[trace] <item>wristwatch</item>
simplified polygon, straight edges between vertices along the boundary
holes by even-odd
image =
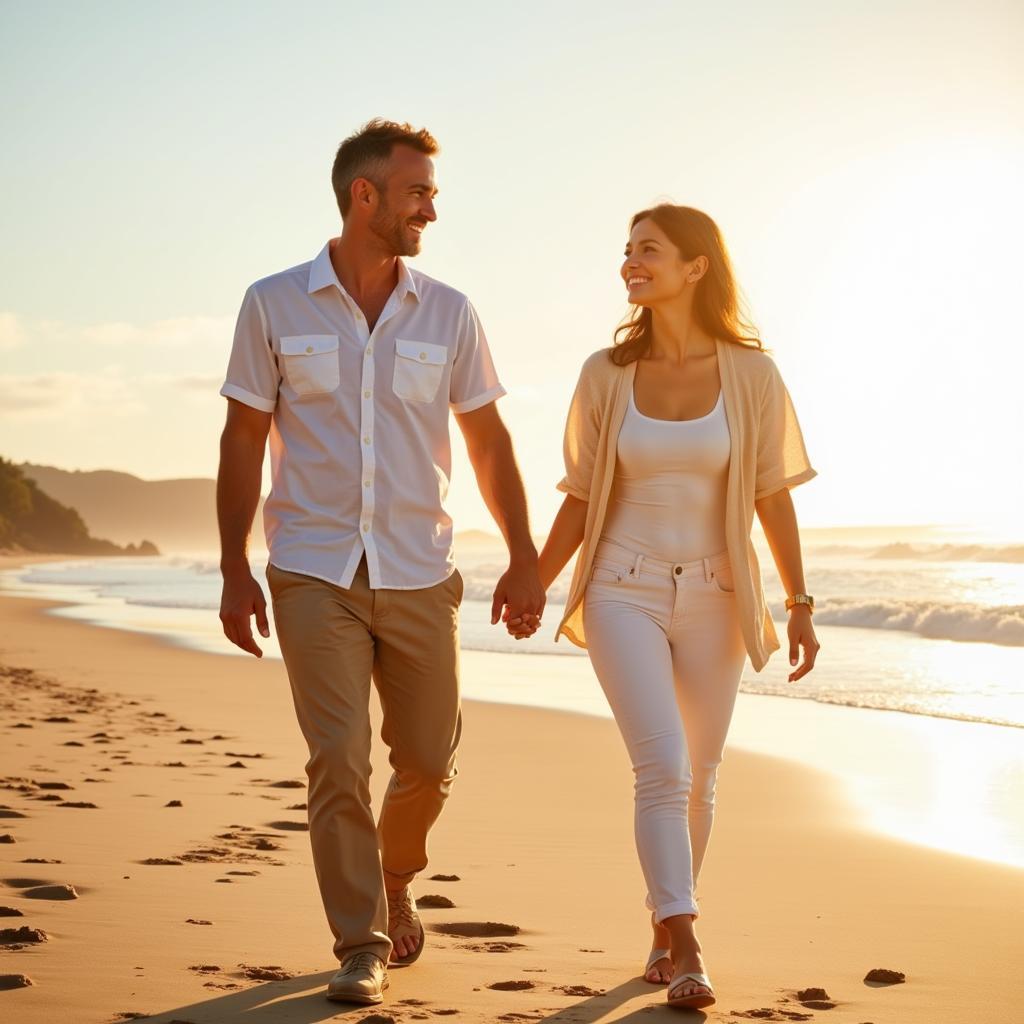
[[[787,612],[800,603],[808,606],[811,613],[813,614],[814,608],[814,600],[813,596],[806,594],[794,594],[786,599],[785,606]]]

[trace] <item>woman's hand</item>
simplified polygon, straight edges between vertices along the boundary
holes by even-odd
[[[517,617],[511,617],[507,606],[502,616],[504,622],[510,635],[518,640],[531,637],[540,627],[542,623],[541,615],[532,615],[526,612]]]
[[[790,666],[796,666],[798,661],[799,647],[803,648],[804,655],[802,664],[788,677],[788,681],[795,682],[813,670],[820,647],[813,628],[811,612],[807,605],[799,604],[790,609],[788,628]]]

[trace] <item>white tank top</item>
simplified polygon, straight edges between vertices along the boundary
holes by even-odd
[[[638,412],[632,392],[617,442],[617,458],[610,504],[602,537],[636,552],[669,561],[690,561],[725,550],[726,489],[731,443],[721,390],[712,412],[694,420],[677,421],[653,419]]]

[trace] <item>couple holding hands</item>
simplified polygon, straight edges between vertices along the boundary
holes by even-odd
[[[509,567],[495,588],[492,619],[523,639],[539,628],[547,589],[578,550],[570,592],[556,635],[587,649],[626,745],[635,773],[635,832],[654,935],[643,977],[666,987],[669,1006],[699,1008],[715,1002],[694,926],[699,910],[693,894],[712,828],[716,779],[745,659],[759,672],[779,646],[750,535],[756,511],[787,594],[790,681],[812,670],[817,651],[790,488],[814,476],[788,392],[772,359],[741,315],[727,251],[714,221],[695,209],[662,204],[632,217],[621,273],[633,311],[611,345],[586,358],[570,405],[564,439],[564,500],[539,555],[531,541],[525,496],[509,436],[494,404],[503,393],[476,311],[464,295],[403,263],[420,251],[422,232],[435,218],[434,137],[408,125],[375,119],[341,143],[331,173],[344,229],[311,261],[253,283],[243,298],[222,395],[228,399],[217,491],[223,585],[221,620],[228,639],[259,657],[250,622],[269,637],[266,600],[249,567],[247,544],[259,498],[264,454],[269,439],[273,484],[263,512],[269,556],[267,580],[299,725],[308,744],[308,813],[314,865],[340,968],[328,985],[327,998],[355,1004],[381,1003],[389,965],[409,965],[420,956],[425,939],[410,884],[427,863],[426,841],[454,781],[461,720],[458,675],[458,612],[464,584],[452,558],[452,522],[443,505],[451,470],[449,412],[456,416],[483,496],[509,547]],[[369,797],[370,682],[378,688],[393,773],[376,822]]]

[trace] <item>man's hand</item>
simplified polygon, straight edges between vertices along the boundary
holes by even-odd
[[[269,638],[270,634],[266,602],[261,588],[252,575],[249,566],[245,564],[231,569],[222,569],[223,585],[220,617],[225,635],[232,643],[258,658],[262,658],[262,651],[255,641],[251,629],[250,618],[255,614],[257,627],[261,636]]]
[[[547,599],[538,575],[536,564],[532,563],[529,567],[510,566],[497,583],[492,600],[492,626],[500,620],[506,623],[509,633],[519,639],[533,635],[541,624],[541,616]]]

